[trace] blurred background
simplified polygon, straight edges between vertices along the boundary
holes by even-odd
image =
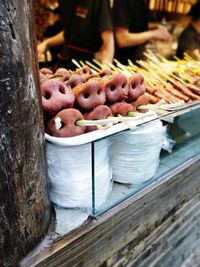
[[[148,48],[158,52],[168,59],[172,59],[176,52],[177,46],[177,41],[180,34],[184,28],[188,25],[189,21],[188,12],[193,4],[197,2],[197,0],[147,0],[149,8],[149,24],[159,23],[167,27],[172,35],[172,38],[168,42],[164,42],[154,41],[148,44]],[[34,0],[33,3],[34,7],[37,37],[38,43],[42,42],[46,38],[54,35],[62,30],[62,25],[59,14],[59,6],[57,0]],[[40,56],[39,61],[41,66],[46,65],[54,65],[54,63],[57,59],[57,55],[61,50],[62,47],[53,47],[48,50],[46,54]],[[110,0],[111,8],[113,5],[113,1],[115,0]]]

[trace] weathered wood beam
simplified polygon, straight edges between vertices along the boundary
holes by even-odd
[[[38,67],[36,53],[36,44],[31,0],[1,0],[0,3],[0,266],[17,266],[17,262],[41,240],[48,227],[50,215],[50,205],[47,192],[47,188],[45,168],[44,149],[43,120],[40,102],[39,89]]]

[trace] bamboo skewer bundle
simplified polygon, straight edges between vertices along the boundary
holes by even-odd
[[[142,62],[144,61],[139,61],[138,63],[143,67],[147,69],[151,72],[152,75],[157,75],[157,77],[160,82],[162,78],[166,81],[168,81],[177,87],[180,91],[184,92],[184,94],[188,96],[193,100],[199,100],[200,90],[200,89],[184,80],[184,77],[180,78],[176,75],[173,72],[173,70],[168,64],[166,69],[164,64],[163,66],[163,61],[166,65],[167,60],[162,58],[163,57],[159,55],[159,57],[164,60],[160,62],[159,58],[154,55],[155,54],[151,55],[152,52],[144,54],[148,59],[152,59],[151,61],[149,60]],[[158,77],[159,75],[160,77],[159,79]]]

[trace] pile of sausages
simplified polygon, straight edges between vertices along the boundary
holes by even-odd
[[[109,69],[103,71],[96,74],[95,75],[87,65],[71,73],[67,69],[59,68],[54,74],[50,69],[46,68],[40,69],[40,76],[42,103],[42,106],[44,113],[46,132],[52,136],[61,137],[70,137],[79,135],[87,132],[97,130],[96,126],[79,126],[76,122],[83,119],[92,120],[104,119],[111,116],[115,116],[119,115],[124,116],[128,116],[128,113],[136,111],[138,106],[147,104],[150,102],[149,93],[146,93],[146,85],[143,76],[139,73],[134,74],[132,77],[128,78],[122,73],[113,74]]]
[[[164,86],[158,86],[153,88],[147,87],[146,90],[146,94],[148,94],[151,103],[154,104],[158,102],[162,99],[166,101],[165,102],[170,104],[175,103],[181,100],[182,100],[187,103],[197,100],[200,100],[200,89],[197,85],[193,84],[189,85],[190,86],[184,84],[184,80],[183,82],[177,81],[173,82],[169,82]]]

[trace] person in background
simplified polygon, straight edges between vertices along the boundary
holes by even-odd
[[[191,8],[188,14],[191,17],[189,25],[183,30],[178,39],[178,45],[177,49],[176,56],[181,59],[184,57],[184,53],[186,53],[192,57],[197,60],[200,60],[200,1],[197,1]]]
[[[59,15],[59,9],[58,7],[52,10],[52,15],[57,17],[52,24],[48,25],[48,26],[44,32],[43,35],[43,39],[46,39],[55,35],[61,31],[62,31],[62,22]],[[51,54],[51,57],[50,64],[52,67],[55,66],[58,61],[58,56],[61,52],[63,47],[62,45],[57,45],[59,46],[55,46],[49,47],[49,50]]]
[[[59,6],[64,30],[52,37],[48,38],[38,45],[38,55],[42,54],[50,47],[64,44],[63,49],[59,56],[59,66],[62,67],[71,68],[75,67],[70,60],[74,59],[79,62],[81,59],[82,61],[95,59],[101,62],[107,61],[112,62],[114,54],[114,38],[112,20],[110,5],[108,0],[59,0]]]
[[[113,12],[114,22],[114,29],[116,44],[116,54],[115,56],[121,63],[126,64],[128,59],[135,63],[138,60],[144,58],[143,52],[145,51],[145,47],[148,42],[155,40],[164,41],[169,40],[170,36],[171,36],[167,28],[161,25],[157,25],[155,29],[149,30],[148,27],[148,1],[142,0],[114,0]]]

